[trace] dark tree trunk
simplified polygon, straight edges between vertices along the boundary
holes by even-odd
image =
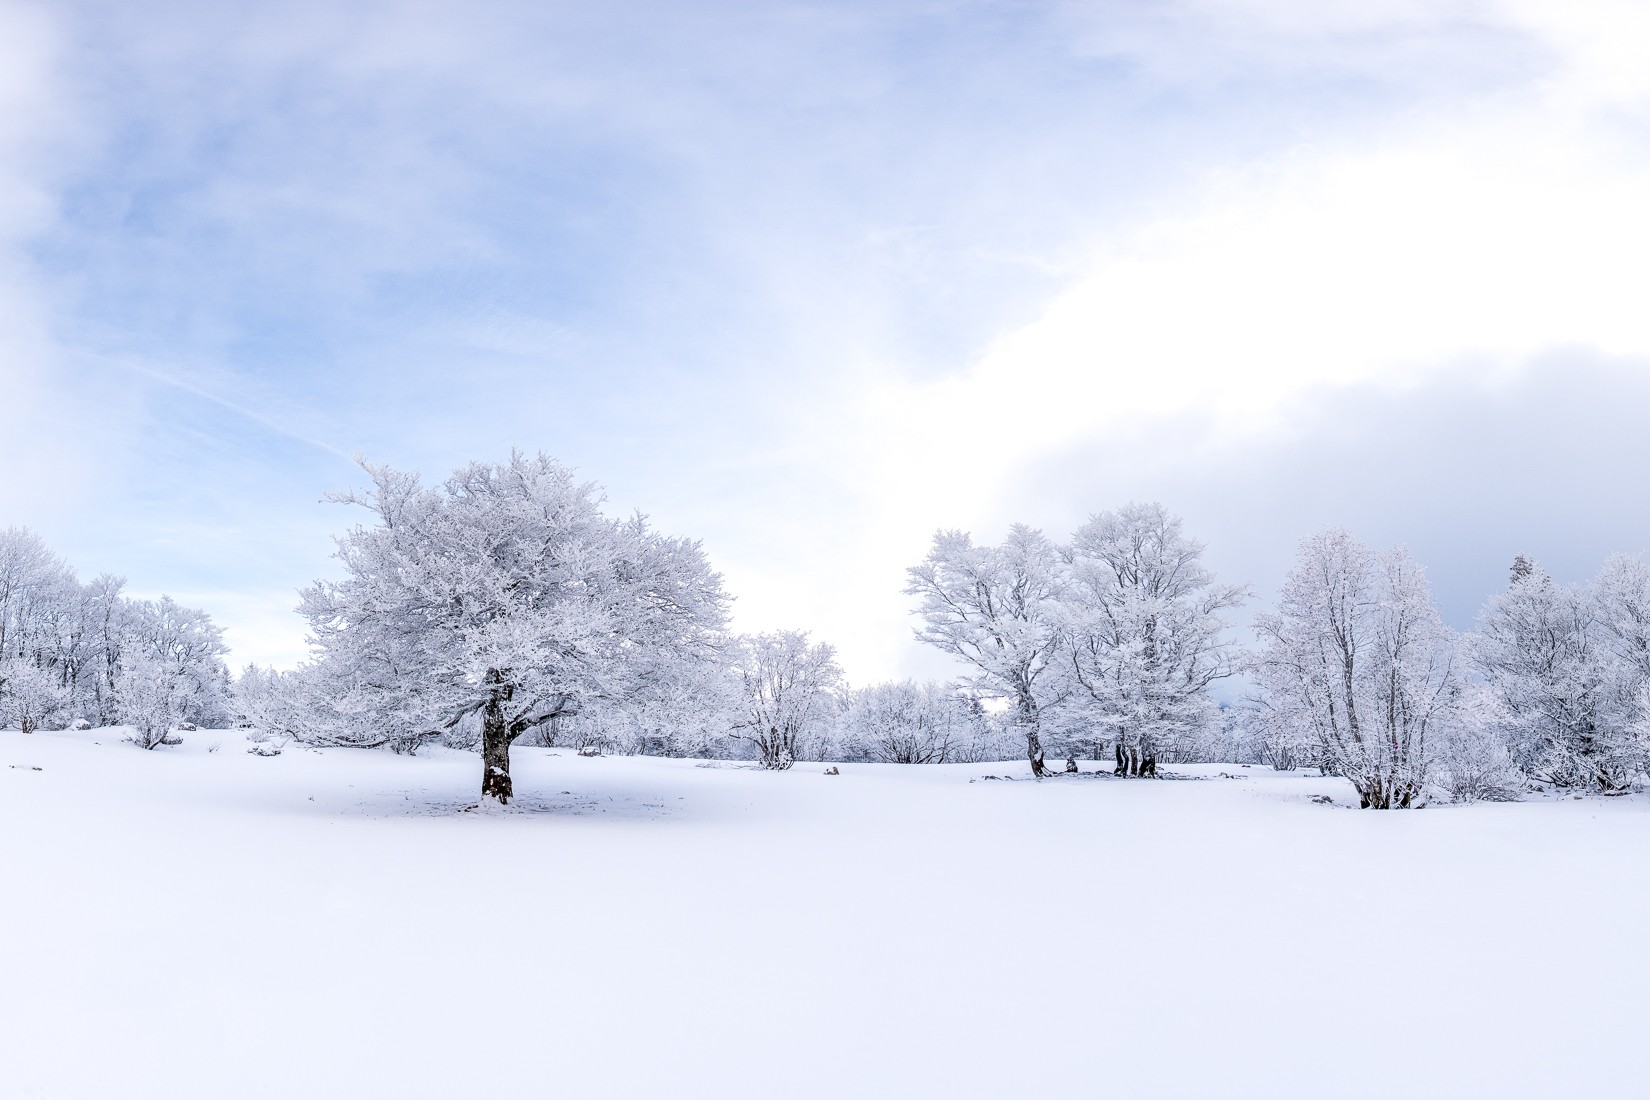
[[[509,750],[514,737],[505,718],[502,699],[496,693],[483,709],[482,750],[483,774],[481,797],[484,803],[491,798],[503,806],[513,799],[513,786],[510,774]]]
[[[1027,725],[1028,757],[1034,777],[1042,777],[1049,774],[1044,763],[1044,750],[1041,744],[1037,726],[1033,725]]]

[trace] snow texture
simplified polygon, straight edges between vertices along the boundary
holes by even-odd
[[[0,833],[5,839],[0,1048],[4,1095],[24,1098],[447,1097],[491,1094],[597,1097],[1388,1096],[1534,1096],[1639,1095],[1650,965],[1641,920],[1650,896],[1650,801],[1640,794],[1362,813],[1346,780],[1231,765],[1167,766],[1165,782],[1120,781],[1091,771],[1032,782],[1027,764],[840,765],[841,774],[516,747],[516,804],[475,814],[474,755],[432,747],[419,756],[292,745],[278,757],[251,756],[243,731],[202,730],[155,752],[137,752],[116,728],[0,735]]]

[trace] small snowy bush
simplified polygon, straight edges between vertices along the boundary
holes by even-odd
[[[127,739],[145,750],[182,742],[170,733],[172,724],[183,708],[190,687],[168,663],[142,652],[123,655],[116,683],[116,690],[120,714],[123,720],[133,730]]]

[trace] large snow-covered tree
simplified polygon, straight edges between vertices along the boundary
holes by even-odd
[[[743,712],[734,735],[754,746],[762,767],[782,770],[790,767],[799,757],[806,737],[824,728],[834,713],[842,675],[832,645],[810,642],[805,631],[779,631],[742,637],[732,656],[735,673],[742,688]]]
[[[729,600],[696,541],[661,537],[640,516],[617,521],[602,514],[599,490],[547,456],[517,453],[504,463],[472,463],[435,488],[425,488],[416,475],[365,463],[373,489],[332,498],[365,507],[376,519],[337,540],[345,579],[319,582],[303,591],[301,610],[310,622],[316,658],[306,675],[346,690],[316,723],[334,738],[347,725],[364,726],[366,745],[451,727],[470,716],[480,717],[483,802],[507,803],[513,798],[509,746],[529,730],[600,700],[621,700],[635,694],[659,656],[693,661],[713,657]]]
[[[907,594],[918,596],[919,639],[967,662],[974,670],[973,683],[983,693],[1009,701],[1024,741],[1034,776],[1046,775],[1041,730],[1044,713],[1065,697],[1066,689],[1060,657],[1063,639],[1060,604],[1066,590],[1065,571],[1057,547],[1038,530],[1015,524],[1001,546],[975,545],[967,533],[955,530],[936,533],[926,561],[908,570]]]
[[[1203,545],[1184,534],[1181,521],[1158,503],[1132,504],[1096,515],[1076,531],[1065,553],[1070,575],[1062,603],[1069,644],[1065,651],[1083,713],[1114,742],[1117,775],[1155,775],[1160,750],[1190,743],[1220,724],[1221,716],[1207,689],[1234,672],[1235,645],[1228,638],[1223,612],[1241,605],[1246,594],[1241,587],[1219,584],[1202,563]]]
[[[1343,531],[1333,528],[1306,539],[1284,585],[1277,612],[1258,616],[1255,629],[1262,643],[1251,668],[1260,687],[1263,718],[1313,730],[1325,769],[1350,780],[1366,808],[1399,808],[1413,805],[1423,796],[1439,741],[1458,716],[1461,688],[1451,635],[1439,618],[1422,569],[1402,548],[1378,555]]]

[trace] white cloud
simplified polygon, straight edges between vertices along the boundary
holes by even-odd
[[[1034,466],[1046,475],[1057,455],[1089,453],[1112,436],[1139,439],[1141,467],[1240,455],[1311,396],[1371,385],[1395,389],[1466,379],[1491,388],[1508,384],[1543,354],[1569,346],[1650,372],[1650,182],[1650,149],[1617,127],[1614,111],[1650,91],[1645,19],[1595,4],[1558,18],[1555,5],[1511,5],[1488,13],[1507,33],[1527,36],[1553,62],[1538,83],[1404,111],[1368,140],[1306,144],[1281,158],[1219,172],[1180,211],[1116,233],[1035,321],[996,337],[966,369],[935,381],[884,377],[858,413],[843,467],[864,486],[859,524],[832,556],[845,570],[838,585],[803,598],[810,614],[870,661],[890,661],[903,615],[887,602],[935,526],[972,527],[991,539],[1012,519],[1026,519],[1014,491]],[[1268,31],[1309,38],[1367,32],[1367,5],[1326,10],[1303,31],[1281,18],[1279,4],[1204,6]],[[1420,35],[1427,7],[1394,8],[1392,23]],[[1094,499],[1072,506],[1078,512],[1121,503]],[[1072,491],[1093,479],[1073,470]]]
[[[1118,235],[1035,322],[997,338],[965,372],[939,383],[891,386],[882,397],[885,418],[919,407],[925,414],[911,426],[908,454],[944,453],[943,470],[979,448],[948,446],[953,426],[986,409],[997,425],[987,468],[1000,469],[1146,419],[1202,410],[1234,434],[1263,429],[1292,398],[1315,388],[1376,382],[1404,386],[1475,361],[1490,381],[1551,347],[1582,344],[1612,356],[1650,355],[1650,318],[1640,306],[1650,289],[1650,159],[1643,148],[1620,140],[1605,118],[1577,109],[1576,85],[1560,81],[1538,95],[1518,94],[1401,122],[1370,147],[1307,147],[1282,159],[1217,176],[1191,209]],[[1584,81],[1596,75],[1586,56],[1575,64]]]

